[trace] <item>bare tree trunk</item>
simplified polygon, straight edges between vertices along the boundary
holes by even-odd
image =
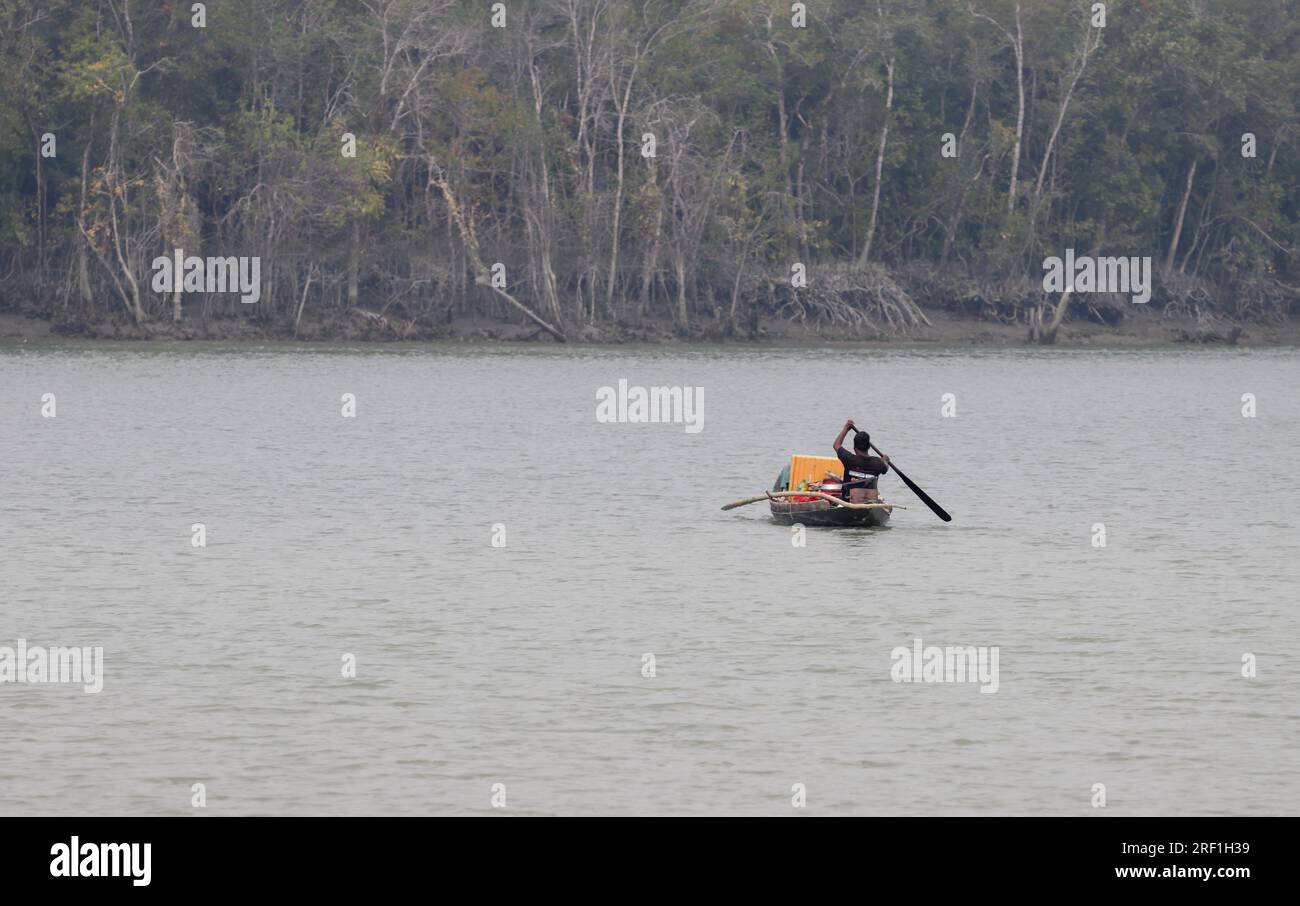
[[[79,229],[77,243],[78,287],[82,313],[89,313],[93,301],[89,280],[87,250],[88,252],[88,241],[85,236],[84,212],[86,208],[86,197],[89,169],[90,143],[87,144],[83,152],[79,205],[77,219]],[[93,117],[92,119],[91,130],[93,135]]]
[[[1015,34],[987,14],[979,12],[971,7],[971,14],[990,23],[1004,34],[1013,50],[1016,63],[1017,96],[1018,98],[1016,131],[1011,164],[1007,208],[1009,214],[1014,211],[1018,179],[1019,165],[1022,147],[1026,105],[1024,83],[1024,44],[1021,3],[1017,1],[1014,7],[1015,27]]]
[[[790,176],[789,129],[789,118],[785,100],[785,74],[782,59],[772,38],[773,23],[771,14],[765,17],[768,37],[765,47],[773,63],[776,76],[776,86],[778,121],[778,154],[784,191],[780,201],[781,225],[782,229],[788,228],[790,218],[790,206],[793,190]]]
[[[46,270],[46,193],[43,165],[43,154],[39,146],[40,142],[38,134],[38,150],[36,156],[36,188],[38,197],[37,216],[39,258],[38,262],[39,274],[39,281],[43,293]]]
[[[1216,188],[1218,183],[1222,178],[1222,169],[1215,169],[1214,182],[1207,193],[1207,198],[1201,209],[1196,228],[1193,233],[1193,241],[1185,254],[1179,267],[1179,273],[1186,273],[1186,269],[1194,257],[1199,261],[1202,253],[1198,252],[1203,237],[1208,237],[1209,230],[1207,222],[1213,209],[1213,200],[1216,196]]]
[[[644,318],[648,310],[650,297],[657,269],[662,234],[664,205],[662,195],[658,192],[657,173],[657,160],[651,157],[649,169],[649,184],[655,188],[655,220],[651,241],[647,244],[642,266],[642,277],[638,308],[638,319]]]
[[[777,59],[778,89],[779,158],[784,186],[784,193],[782,199],[782,207],[783,219],[788,222],[789,216],[790,201],[793,195],[789,169],[789,121],[784,96],[784,71],[773,49],[773,56]]]
[[[761,218],[748,235],[743,237],[736,273],[733,282],[729,311],[729,320],[733,327],[736,325],[736,317],[743,275],[750,252],[762,224]],[[751,302],[751,313],[754,306]]]
[[[170,167],[156,157],[154,177],[156,202],[159,210],[158,223],[165,248],[186,250],[198,255],[201,235],[201,220],[196,201],[190,196],[188,175],[194,166],[197,139],[191,123],[178,119],[173,125]],[[174,285],[172,291],[172,321],[178,324],[182,319],[182,290]]]
[[[347,270],[347,305],[349,309],[357,308],[358,298],[359,266],[360,246],[360,223],[358,217],[354,214],[349,244]]]
[[[1198,161],[1194,158],[1188,170],[1185,187],[1179,206],[1173,232],[1168,249],[1165,265],[1166,271],[1172,270],[1184,222],[1187,205],[1192,189]]]
[[[440,177],[433,182],[439,188],[459,230],[469,259],[475,270],[475,284],[489,287],[499,296],[560,342],[565,342],[566,338],[563,332],[536,314],[527,306],[503,289],[493,286],[490,272],[481,259],[478,242],[472,222],[467,221],[458,201],[445,179]]]
[[[886,151],[889,128],[889,121],[892,108],[894,77],[894,57],[889,57],[886,62],[887,89],[884,121],[882,125],[875,167],[875,179],[871,212],[867,228],[867,232],[862,251],[857,261],[857,267],[862,268],[869,262],[878,216],[883,163]]]
[[[544,143],[538,143],[538,170],[542,198],[537,253],[539,258],[542,280],[543,305],[553,319],[560,320],[561,312],[557,286],[553,269],[550,242],[553,205]],[[530,43],[528,49],[528,67],[538,127],[544,128],[542,113],[543,99],[534,51]],[[579,300],[579,317],[583,314]]]
[[[137,325],[147,319],[141,303],[138,284],[123,251],[120,226],[117,214],[117,199],[119,190],[125,200],[126,190],[118,159],[118,145],[119,115],[115,112],[112,126],[108,169],[111,179],[108,195],[112,243],[117,262],[127,283],[128,293],[123,293],[123,298],[129,313]]]
[[[675,250],[674,259],[677,287],[677,307],[676,311],[678,324],[683,331],[687,330],[689,321],[686,288],[686,263],[684,253],[680,250]]]
[[[581,207],[578,293],[580,315],[585,306],[588,320],[594,323],[597,305],[599,266],[595,252],[596,239],[595,168],[596,159],[594,137],[602,110],[602,98],[596,95],[597,86],[605,82],[596,76],[601,69],[597,58],[600,48],[597,38],[598,23],[607,11],[605,0],[595,0],[587,11],[583,0],[566,0],[574,58],[577,117],[576,147],[571,159]],[[583,285],[589,293],[589,305],[583,301]]]
[[[294,322],[293,335],[295,339],[298,335],[299,327],[309,288],[316,273],[316,266],[312,265],[309,269],[306,281],[303,287]]]
[[[1089,58],[1100,44],[1100,33],[1093,41],[1093,32],[1099,30],[1093,28],[1089,22],[1086,26],[1082,45],[1067,89],[1062,99],[1054,125],[1048,141],[1036,183],[1034,197],[1036,202],[1041,194],[1052,153],[1065,118],[1072,95],[1085,70]]]
[[[961,132],[958,136],[958,146],[959,152],[964,143],[967,133],[972,122],[976,107],[979,83],[980,84],[978,76],[972,79],[971,93]]]
[[[1042,331],[1037,337],[1038,342],[1048,346],[1055,343],[1060,326],[1063,322],[1074,288],[1070,286],[1063,292],[1047,328],[1042,328],[1041,321],[1041,308],[1039,321],[1036,326]]]
[[[1041,307],[1039,319],[1035,327],[1041,332],[1036,337],[1037,341],[1045,345],[1053,345],[1056,341],[1059,329],[1068,311],[1070,300],[1074,292],[1073,275],[1067,275],[1068,283],[1059,301],[1049,324],[1046,328],[1042,328],[1041,321]],[[1088,257],[1094,257],[1100,249],[1104,241],[1107,226],[1103,223],[1097,237],[1088,253]]]
[[[113,246],[118,264],[126,281],[129,292],[124,298],[129,313],[137,324],[141,323],[147,318],[142,306],[139,293],[139,287],[131,268],[124,255],[119,232],[120,228],[116,210],[116,203],[110,199],[110,210],[112,229]]]
[[[611,92],[618,106],[616,132],[616,142],[617,154],[615,194],[613,204],[612,231],[605,304],[608,313],[613,316],[613,301],[620,245],[621,209],[625,178],[625,160],[624,131],[627,111],[631,93],[639,64],[634,64],[620,100],[616,90],[613,54],[609,57],[611,78]]]
[[[1266,175],[1271,175],[1273,170],[1281,142],[1282,135],[1282,131],[1280,128],[1275,134],[1266,169]]]
[[[1016,36],[1013,44],[1016,61],[1018,101],[1016,133],[1010,176],[1008,200],[1008,212],[1014,211],[1019,166],[1023,137],[1025,113],[1023,33],[1021,19],[1021,8],[1018,2],[1015,7],[1016,29]]]

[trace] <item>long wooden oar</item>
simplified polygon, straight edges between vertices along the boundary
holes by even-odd
[[[919,499],[941,519],[946,522],[952,521],[952,517],[923,490],[906,476],[891,460],[888,467],[917,495]],[[879,455],[885,455],[872,443],[869,447]]]

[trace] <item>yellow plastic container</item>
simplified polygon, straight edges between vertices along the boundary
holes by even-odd
[[[791,457],[789,490],[799,490],[802,482],[821,482],[829,476],[838,479],[843,476],[843,466],[837,457],[832,457],[796,454]]]

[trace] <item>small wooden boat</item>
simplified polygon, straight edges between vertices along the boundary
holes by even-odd
[[[768,500],[773,519],[780,524],[791,525],[796,524],[831,527],[878,527],[887,525],[895,505],[878,499],[862,503],[853,503],[844,499],[845,484],[840,475],[840,461],[836,458],[795,454],[779,475],[771,491],[734,501],[720,507],[725,511]],[[945,522],[952,522],[951,516],[886,458],[888,470],[899,477],[933,513]],[[871,449],[881,453],[873,444]]]
[[[760,495],[739,500],[721,507],[727,510],[767,500],[774,520],[780,524],[789,525],[797,524],[826,527],[876,527],[888,524],[894,505],[878,500],[865,503],[851,503],[843,498],[841,479],[834,470],[840,467],[837,458],[795,455],[777,478],[772,490]]]
[[[758,496],[742,499],[723,506],[724,511],[767,500],[774,520],[781,524],[797,524],[831,527],[870,527],[887,525],[895,505],[881,501],[866,503],[849,503],[834,495],[812,490],[794,491],[770,491]]]
[[[838,505],[826,499],[806,500],[794,500],[774,497],[769,502],[772,515],[777,522],[784,525],[800,524],[814,526],[837,527],[874,527],[887,525],[894,505],[880,501],[870,504],[846,506]]]

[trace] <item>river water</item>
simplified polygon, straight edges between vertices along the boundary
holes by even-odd
[[[494,794],[514,814],[1239,814],[1300,813],[1300,677],[1290,660],[1300,636],[1297,449],[1300,445],[1300,359],[1294,351],[770,348],[378,347],[374,346],[0,345],[0,646],[103,646],[103,691],[87,695],[79,684],[0,683],[0,814],[491,814]],[[848,416],[956,518],[942,524],[892,475],[880,481],[885,497],[905,506],[884,530],[808,529],[804,540],[770,520],[765,503],[722,513],[720,504],[768,489],[790,453],[825,453]],[[618,384],[703,388],[703,426],[597,422],[596,392]],[[996,693],[970,682],[894,682],[894,648],[921,644],[998,649]],[[42,417],[43,395],[54,394],[55,418]],[[193,546],[193,524],[204,524],[206,547]],[[1245,394],[1254,394],[1257,416],[1242,416]]]

